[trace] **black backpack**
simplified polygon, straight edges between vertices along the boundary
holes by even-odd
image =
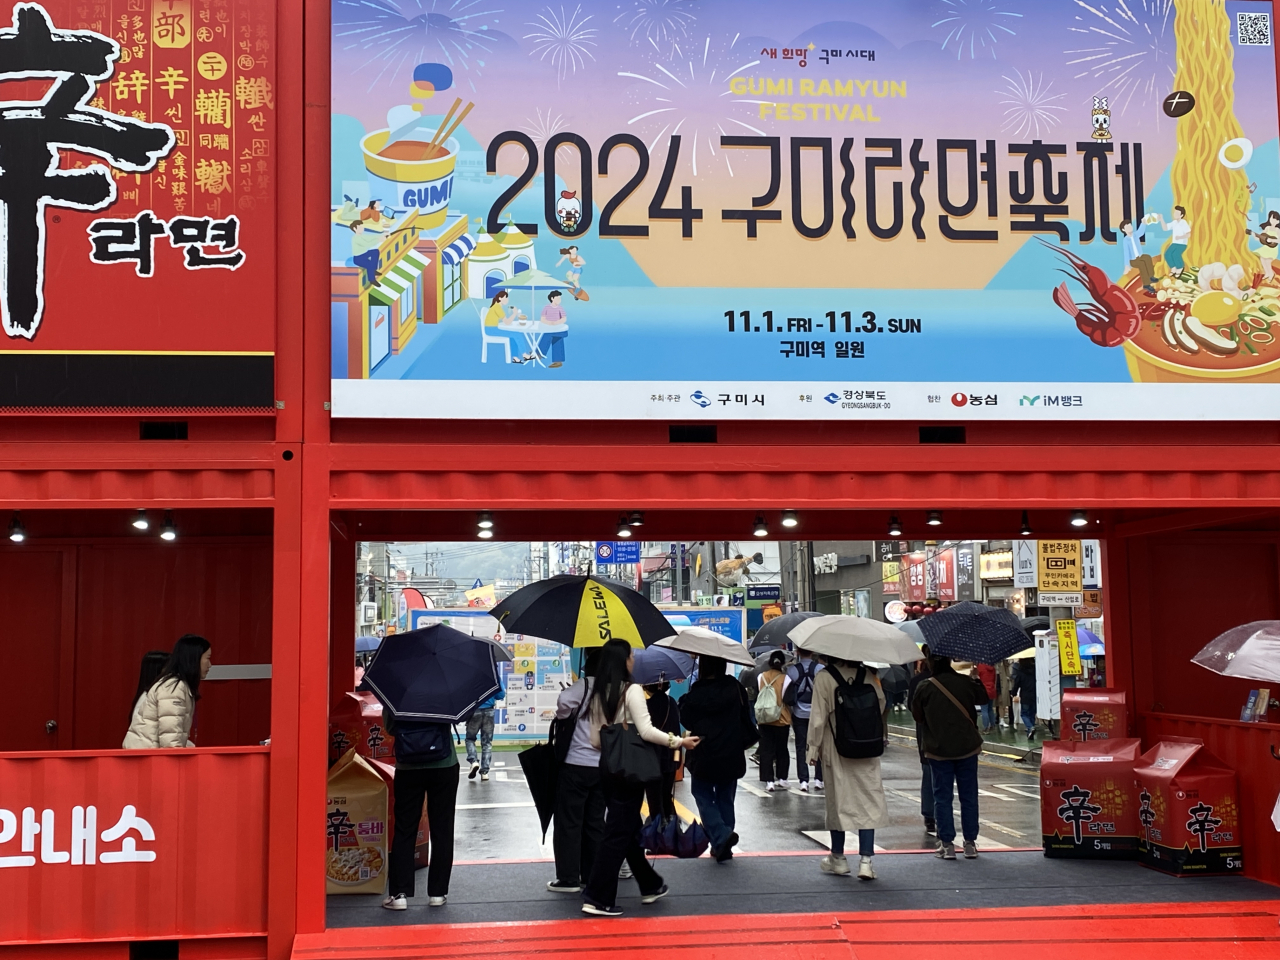
[[[817,670],[817,666],[811,658],[807,661],[800,660],[795,664],[798,675],[797,679],[789,685],[783,695],[783,702],[789,707],[812,704],[813,685]],[[806,671],[806,663],[809,669]]]
[[[854,681],[850,683],[842,675],[839,669],[833,666],[828,671],[836,682],[833,731],[836,750],[843,758],[862,759],[883,756],[885,731],[879,697],[874,687],[865,681],[866,667],[859,667]]]
[[[394,729],[394,752],[397,763],[408,763],[413,764],[434,762],[442,760],[455,750],[450,737],[450,726],[444,723],[403,720],[397,720]]]

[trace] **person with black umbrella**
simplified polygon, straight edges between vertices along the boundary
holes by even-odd
[[[600,748],[591,743],[591,725],[588,715],[595,676],[601,648],[587,648],[582,676],[557,698],[556,720],[566,725],[572,724],[572,732],[561,758],[555,802],[553,845],[557,879],[548,882],[547,889],[555,893],[578,894],[591,874],[597,849],[603,837],[606,804],[600,769]]]

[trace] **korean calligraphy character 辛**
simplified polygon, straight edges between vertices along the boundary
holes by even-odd
[[[156,858],[155,850],[137,849],[135,838],[127,835],[132,831],[136,832],[143,842],[153,842],[155,838],[154,830],[146,820],[138,816],[135,807],[130,804],[124,806],[119,819],[115,825],[102,832],[100,838],[103,843],[112,843],[122,839],[121,849],[117,851],[104,851],[99,858],[102,863],[139,862],[153,862]]]
[[[245,258],[244,252],[237,249],[239,221],[234,215],[217,222],[210,217],[196,218],[182,217],[174,218],[169,224],[170,246],[185,248],[185,266],[189,269],[199,269],[219,267],[234,270],[242,264]],[[215,246],[223,251],[222,255],[207,254],[202,248],[206,246]]]
[[[133,220],[124,220],[103,218],[92,221],[87,229],[91,244],[90,260],[96,263],[135,262],[135,274],[140,277],[149,277],[153,275],[154,265],[154,243],[156,238],[166,233],[166,222],[157,218],[151,210],[141,211]]]

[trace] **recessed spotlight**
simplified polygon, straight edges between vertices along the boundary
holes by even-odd
[[[767,537],[768,533],[768,529],[763,517],[758,515],[756,519],[753,531],[753,535],[759,538]]]
[[[477,521],[477,526],[483,530],[488,530],[493,528],[494,522],[490,513],[488,512],[482,512],[478,514]]]
[[[902,526],[897,516],[895,515],[890,517],[888,525],[888,535],[891,537],[898,537],[902,536]]]
[[[173,520],[171,512],[166,512],[160,535],[161,539],[168,541],[174,541],[177,537],[177,532]]]
[[[492,528],[480,528],[477,532],[477,536],[481,539],[491,539],[494,535]]]
[[[15,512],[8,527],[8,535],[10,540],[16,543],[22,543],[26,538],[26,533],[19,512]]]
[[[798,524],[798,518],[795,510],[784,510],[781,516],[781,525],[788,528],[795,528]]]
[[[625,539],[629,538],[633,535],[630,523],[628,517],[624,515],[619,518],[616,534],[617,537]]]
[[[644,522],[644,516],[642,512],[635,511],[630,514],[626,521],[630,526],[635,527],[643,526]]]
[[[148,530],[150,525],[145,509],[139,509],[136,514],[132,524],[135,529],[142,531]]]
[[[1077,527],[1084,527],[1088,525],[1088,517],[1085,511],[1081,510],[1077,510],[1072,513],[1071,520],[1071,525]]]
[[[1029,522],[1028,511],[1022,511],[1020,532],[1021,536],[1031,536],[1033,532]]]
[[[943,522],[941,511],[929,511],[926,522],[930,526],[941,526]]]

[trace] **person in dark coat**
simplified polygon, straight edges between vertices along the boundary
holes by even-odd
[[[1036,725],[1036,701],[1037,689],[1035,657],[1014,660],[1010,683],[1011,695],[1019,697],[1021,718],[1026,729],[1028,742],[1034,740],[1034,733]]]
[[[659,780],[646,784],[645,790],[649,814],[664,817],[676,816],[674,793],[675,776],[680,762],[680,749],[672,750],[655,746],[659,759],[659,765],[662,775]],[[680,710],[676,703],[668,694],[669,686],[667,682],[645,685],[650,719],[658,729],[679,737],[682,731]]]
[[[702,655],[699,659],[699,678],[679,703],[682,721],[691,734],[701,738],[698,748],[688,753],[686,764],[691,777],[691,791],[696,801],[702,822],[710,838],[712,854],[719,863],[730,861],[736,843],[734,801],[738,782],[746,773],[745,751],[760,739],[748,703],[747,692],[736,679],[726,674],[726,660]]]
[[[954,787],[960,800],[965,859],[975,859],[978,855],[976,844],[979,822],[978,785],[978,759],[984,741],[978,728],[976,709],[990,700],[979,678],[957,675],[948,656],[931,656],[929,662],[932,676],[918,685],[912,703],[912,711],[922,735],[925,756],[930,763],[934,797],[934,813],[939,841],[937,857],[947,860],[955,860],[954,842],[956,834],[952,804]]]
[[[924,822],[926,835],[936,836],[936,824],[934,816],[933,786],[930,765],[924,753],[923,738],[920,723],[916,722],[915,729],[918,753],[921,766],[921,812]],[[925,658],[915,664],[915,670],[909,681],[906,701],[909,705],[914,703],[915,695],[920,684],[931,676],[928,664],[929,651],[927,643],[922,649]]]

